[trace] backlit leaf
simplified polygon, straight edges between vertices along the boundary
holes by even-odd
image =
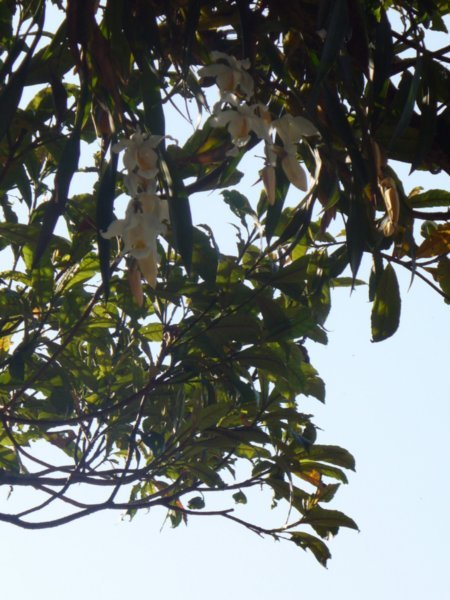
[[[378,282],[375,294],[371,317],[372,329],[372,338],[374,342],[379,342],[393,335],[397,329],[399,324],[401,307],[401,303],[399,287],[395,271],[389,263],[385,268]]]

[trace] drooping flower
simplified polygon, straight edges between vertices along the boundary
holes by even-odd
[[[252,77],[246,72],[250,67],[250,59],[241,60],[241,61],[232,56],[222,52],[216,51],[212,51],[211,56],[214,63],[206,66],[199,69],[198,73],[200,77],[215,77],[217,86],[218,86],[223,100],[230,101],[234,104],[233,95],[239,90],[248,100],[253,96],[254,90],[254,83]]]
[[[248,143],[252,130],[259,139],[267,139],[269,134],[269,127],[266,120],[257,114],[258,105],[250,105],[242,104],[236,108],[223,110],[214,115],[211,121],[214,127],[227,127],[235,147],[231,154],[237,153],[237,149],[244,147]]]
[[[140,271],[151,287],[154,288],[156,287],[157,276],[158,270],[158,258],[156,242],[156,237],[154,243],[154,251],[150,253],[146,256],[138,260],[138,266]]]
[[[272,160],[275,155],[279,156],[281,161],[281,165],[286,176],[291,183],[299,189],[303,191],[307,191],[307,177],[305,171],[298,161],[297,156],[297,143],[304,137],[319,135],[318,131],[310,121],[300,116],[294,116],[287,114],[272,122],[272,126],[281,140],[283,144],[282,148],[274,145],[270,145],[266,146],[266,153]]]
[[[299,116],[293,116],[289,114],[284,114],[283,116],[273,122],[272,124],[278,135],[281,139],[285,148],[291,145],[297,144],[303,137],[308,137],[318,135],[320,134],[314,125],[310,121],[303,117]]]
[[[146,179],[152,179],[158,174],[158,156],[155,149],[164,137],[162,136],[145,134],[138,130],[128,139],[120,140],[112,149],[117,152],[125,149],[123,160],[125,166],[130,172],[134,172]]]
[[[158,257],[156,240],[158,235],[166,231],[166,223],[169,218],[167,202],[153,194],[143,193],[129,202],[124,219],[118,219],[110,224],[107,231],[102,233],[103,238],[121,237],[124,245],[123,253],[128,254],[137,260],[139,268],[151,286],[155,288],[158,265]]]
[[[155,194],[156,192],[157,184],[156,179],[148,179],[137,174],[132,171],[123,177],[123,181],[128,194],[132,197],[135,197],[142,193]]]
[[[289,153],[286,153],[284,157],[281,159],[281,163],[283,170],[285,174],[288,179],[294,186],[303,191],[307,191],[308,187],[307,182],[307,177],[305,171],[298,161],[296,156]]]

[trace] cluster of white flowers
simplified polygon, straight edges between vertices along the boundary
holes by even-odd
[[[106,232],[101,233],[106,238],[121,237],[124,245],[123,252],[136,259],[140,271],[151,286],[155,287],[158,268],[157,236],[166,231],[166,224],[169,220],[168,204],[166,200],[160,198],[156,193],[157,186],[156,177],[158,173],[158,155],[155,149],[162,140],[162,136],[148,135],[142,133],[138,130],[128,139],[121,140],[113,147],[113,151],[119,152],[125,149],[123,160],[127,173],[124,179],[124,183],[131,198],[126,209],[125,218],[116,220],[111,223]]]
[[[250,139],[251,131],[265,143],[266,165],[260,172],[267,194],[269,203],[274,204],[276,187],[275,170],[278,161],[290,182],[302,191],[307,191],[307,176],[297,157],[297,144],[304,138],[320,135],[318,131],[311,122],[302,117],[285,114],[280,118],[273,120],[267,108],[259,103],[252,103],[254,92],[254,82],[248,72],[251,63],[248,59],[241,61],[222,52],[211,52],[213,63],[200,69],[198,73],[201,78],[214,77],[220,93],[220,100],[215,105],[211,122],[214,127],[226,127],[232,139],[233,147],[227,154],[231,156],[237,155]],[[278,136],[282,145],[275,144],[274,135]]]
[[[254,103],[254,82],[248,71],[251,62],[247,59],[240,61],[234,57],[221,52],[211,52],[212,64],[199,69],[200,78],[214,77],[219,90],[221,99],[215,105],[211,121],[214,127],[227,127],[234,147],[227,154],[234,157],[249,141],[252,133],[265,144],[266,164],[260,172],[270,204],[274,204],[276,185],[275,166],[279,163],[291,183],[305,192],[307,188],[307,176],[297,157],[297,144],[304,138],[320,135],[313,124],[303,117],[286,114],[274,121],[267,107],[259,103]],[[157,236],[166,232],[166,225],[169,221],[168,202],[157,195],[158,155],[157,148],[164,137],[148,134],[137,130],[129,138],[119,141],[112,149],[116,152],[124,151],[123,162],[127,172],[123,182],[131,198],[126,209],[125,218],[113,221],[102,235],[106,238],[121,237],[123,242],[123,253],[135,259],[130,266],[129,277],[134,295],[140,304],[143,300],[139,274],[136,267],[153,288],[156,284],[158,265]]]

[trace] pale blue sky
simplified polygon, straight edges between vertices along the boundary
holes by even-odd
[[[157,598],[192,600],[271,599],[278,597],[350,600],[449,600],[450,530],[449,497],[450,418],[448,377],[450,308],[418,279],[408,292],[409,274],[401,275],[402,299],[402,322],[396,336],[380,344],[370,343],[370,308],[365,287],[358,288],[350,297],[348,289],[334,291],[332,312],[327,323],[330,343],[325,347],[310,343],[308,348],[312,361],[327,384],[327,405],[308,399],[300,399],[301,409],[314,414],[316,424],[320,426],[319,442],[343,445],[355,455],[358,469],[337,495],[332,505],[355,518],[361,533],[343,530],[329,543],[333,556],[326,571],[313,557],[290,544],[264,540],[232,523],[210,518],[191,518],[188,526],[173,530],[166,524],[163,530],[164,510],[139,514],[132,523],[122,522],[118,513],[99,514],[54,530],[26,532],[0,522],[3,597],[16,600],[29,597],[38,600]],[[195,223],[210,222],[226,252],[234,242],[232,229],[225,224],[231,219],[216,193],[192,200]],[[255,520],[267,517],[271,498],[255,492],[247,508]],[[423,174],[415,174],[404,183],[407,191],[417,185],[449,188],[449,177],[439,176],[439,185]],[[250,188],[261,165],[250,161],[245,186],[238,188],[256,201],[260,187]],[[13,505],[16,491],[6,502],[6,490],[0,489],[2,511]],[[367,264],[361,271],[362,278],[368,275]]]

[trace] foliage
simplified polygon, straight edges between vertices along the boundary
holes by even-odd
[[[30,507],[0,514],[0,520],[28,528],[52,527],[104,509],[117,509],[133,516],[138,509],[164,505],[174,526],[192,515],[219,515],[242,524],[254,532],[290,540],[325,564],[330,555],[324,539],[356,523],[339,511],[325,508],[355,462],[345,449],[316,443],[316,425],[299,407],[302,394],[324,401],[325,386],[308,359],[307,343],[327,341],[324,325],[330,306],[330,289],[337,285],[354,285],[365,252],[374,260],[369,282],[374,342],[390,337],[398,328],[401,302],[395,269],[402,266],[450,300],[448,191],[415,189],[408,197],[388,160],[401,160],[417,170],[450,172],[447,49],[429,51],[424,41],[425,29],[443,31],[449,2],[358,0],[279,2],[274,0],[222,2],[139,0],[75,1],[7,1],[0,5],[1,73],[0,120],[0,248],[9,267],[0,274],[0,484],[34,489]],[[165,136],[167,106],[195,102],[200,113],[208,112],[206,87],[218,83],[222,103],[181,147],[167,137],[151,145],[159,166],[150,177],[170,213],[170,226],[152,229],[152,267],[160,271],[141,280],[145,270],[127,226],[143,210],[138,197],[129,203],[130,215],[119,226],[128,255],[102,234],[111,227],[115,198],[128,188],[120,172],[116,144],[135,134]],[[194,193],[213,190],[239,219],[236,254],[221,253],[210,227],[192,225],[188,198]],[[258,203],[232,188],[240,181],[239,162],[262,138],[262,120],[274,122],[260,175],[265,186]],[[238,516],[250,488],[270,489],[275,504],[286,503],[291,519],[280,527],[265,527]],[[218,75],[231,59],[213,59],[215,51],[243,61],[231,91]],[[74,193],[73,185],[88,171],[97,178],[92,192]],[[286,200],[290,182],[302,189],[309,177],[310,185],[294,208]],[[296,139],[288,139],[287,114],[306,132]],[[251,114],[252,127],[237,136],[239,111]],[[216,491],[226,508],[207,508]],[[86,151],[94,157],[87,168],[79,158]],[[138,176],[138,160],[129,174]],[[336,220],[344,224],[336,236]]]

